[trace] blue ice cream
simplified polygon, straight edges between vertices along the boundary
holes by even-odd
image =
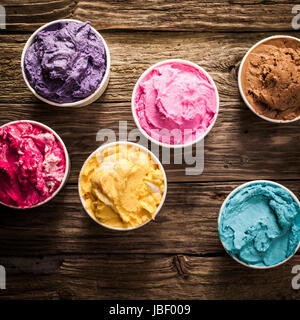
[[[226,249],[232,256],[249,265],[264,267],[273,266],[283,261],[295,253],[295,251],[300,241],[300,206],[286,190],[279,186],[266,182],[252,184],[244,187],[232,195],[221,213],[221,217],[219,223],[219,231],[220,237]]]

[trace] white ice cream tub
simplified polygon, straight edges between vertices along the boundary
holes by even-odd
[[[159,62],[153,65],[146,70],[139,78],[133,90],[131,101],[131,105],[132,113],[135,123],[138,128],[144,136],[147,139],[156,144],[166,148],[171,148],[176,149],[181,148],[188,147],[194,144],[196,144],[207,136],[213,127],[217,119],[219,111],[219,97],[218,90],[214,81],[210,75],[206,70],[195,63],[187,60],[181,59],[168,59]],[[172,63],[173,62],[180,63],[191,66],[197,69],[207,77],[212,85],[214,89],[216,94],[217,104],[216,112],[214,118],[212,122],[203,134],[196,139],[187,143],[183,144],[167,144],[159,141],[150,136],[141,126],[136,112],[135,100],[136,94],[139,84],[145,77],[147,75],[155,68],[161,65],[168,63]]]
[[[20,120],[11,122],[5,124],[0,127],[1,128],[17,123],[29,123],[40,127],[50,132],[54,135],[61,145],[64,151],[65,158],[66,164],[66,168],[63,180],[57,190],[49,197],[45,200],[35,205],[28,207],[20,207],[8,205],[1,202],[0,203],[0,204],[10,208],[21,210],[26,210],[31,209],[42,206],[52,200],[62,189],[65,185],[69,177],[70,173],[71,166],[69,154],[67,149],[63,141],[59,135],[52,129],[46,125],[42,123],[31,120]]]
[[[230,198],[240,190],[248,186],[259,183],[265,183],[274,185],[279,187],[285,190],[292,197],[294,201],[300,205],[299,199],[296,196],[293,192],[284,186],[280,184],[273,181],[267,180],[254,180],[245,183],[237,187],[227,196],[222,205],[219,212],[218,221],[218,230],[219,232],[219,227],[223,211]],[[231,255],[227,250],[220,236],[220,234],[218,231],[219,237],[223,247],[228,254],[229,256],[242,265],[248,267],[248,268],[257,269],[261,270],[274,268],[279,266],[283,264],[292,258],[300,248],[300,241],[294,253],[288,257],[284,260],[274,265],[270,266],[257,266],[248,264]]]
[[[96,90],[96,91],[89,96],[81,100],[75,102],[65,103],[58,103],[47,99],[38,94],[34,88],[32,87],[27,79],[25,71],[25,57],[27,50],[34,41],[37,34],[44,29],[54,24],[62,22],[74,22],[81,23],[83,22],[78,20],[72,19],[59,19],[61,20],[56,20],[46,24],[42,26],[33,33],[28,40],[25,45],[22,53],[21,62],[22,74],[25,82],[27,86],[30,90],[37,98],[46,103],[54,106],[63,107],[81,107],[86,106],[96,101],[103,94],[107,87],[109,82],[111,63],[110,52],[107,43],[98,31],[92,27],[91,28],[94,33],[102,40],[106,53],[106,71],[100,85]]]
[[[289,123],[294,122],[300,119],[300,116],[290,120],[280,120],[269,118],[259,113],[255,110],[247,99],[244,93],[242,86],[242,72],[244,65],[245,62],[247,58],[252,51],[254,49],[261,44],[269,40],[273,39],[284,38],[297,40],[300,44],[300,39],[299,39],[295,37],[283,35],[274,35],[276,36],[271,36],[261,40],[251,47],[245,55],[241,62],[239,69],[238,76],[238,85],[240,93],[243,99],[243,100],[250,110],[259,117],[267,121],[274,123]]]
[[[100,225],[106,228],[111,230],[122,231],[129,231],[138,229],[144,226],[150,222],[150,221],[154,220],[162,208],[166,198],[167,192],[167,179],[165,171],[161,163],[154,153],[149,150],[143,146],[139,145],[139,144],[126,141],[118,141],[116,142],[108,143],[101,146],[97,149],[88,157],[83,166],[79,175],[78,186],[79,195],[81,200],[82,205],[84,209],[91,219]],[[103,151],[104,149],[120,144],[127,145],[131,145],[139,148],[151,156],[152,160],[159,165],[164,177],[164,191],[161,202],[154,215],[153,219],[150,219],[142,224],[134,227],[126,228],[120,228],[108,226],[96,219],[92,212],[89,211],[86,207],[85,200],[83,197],[81,190],[80,182],[83,170],[92,157]]]

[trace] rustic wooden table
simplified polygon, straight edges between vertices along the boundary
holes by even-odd
[[[257,271],[246,268],[233,261],[224,251],[218,238],[217,221],[219,208],[229,192],[243,182],[255,179],[270,179],[282,183],[300,196],[300,174],[299,123],[284,125],[272,124],[258,118],[241,101],[237,84],[237,71],[242,57],[252,44],[265,37],[276,34],[300,35],[291,28],[292,8],[299,1],[189,0],[138,0],[133,1],[108,0],[80,1],[63,0],[53,1],[37,0],[31,1],[1,0],[7,12],[7,29],[0,32],[0,125],[13,120],[32,119],[49,125],[61,135],[69,150],[72,164],[71,176],[64,190],[51,202],[42,208],[22,213],[0,207],[0,264],[7,268],[7,290],[0,290],[0,298],[43,299],[246,299],[272,298],[277,299],[300,298],[300,292],[291,288],[292,266],[300,263],[299,254],[282,266],[272,270]],[[220,113],[215,126],[205,141],[205,170],[200,176],[185,176],[183,164],[166,166],[169,183],[167,200],[156,221],[138,230],[127,233],[111,232],[95,224],[83,211],[77,192],[77,182],[79,171],[85,159],[99,144],[96,140],[97,130],[104,128],[118,129],[119,120],[128,120],[130,130],[135,127],[131,114],[130,101],[133,87],[140,74],[152,64],[166,58],[184,58],[197,63],[207,69],[215,80],[220,94]],[[57,109],[41,103],[27,89],[21,75],[20,59],[23,46],[32,32],[45,23],[60,18],[72,18],[91,21],[93,26],[101,32],[110,47],[112,59],[111,78],[107,91],[100,100],[83,109]]]

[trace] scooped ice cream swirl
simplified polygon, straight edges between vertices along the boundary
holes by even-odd
[[[159,166],[152,158],[149,154],[137,146],[122,144],[117,144],[98,151],[89,159],[84,166],[80,175],[80,191],[86,208],[98,221],[107,226],[115,228],[130,228],[139,226],[148,221],[155,218],[155,215],[162,201],[165,190],[165,184],[163,172]]]
[[[64,150],[61,144],[56,138],[53,133],[37,125],[26,122],[19,122],[5,126],[0,129],[0,202],[7,205],[21,208],[30,207],[36,205],[50,197],[60,186],[64,178],[66,170],[66,160]]]
[[[106,54],[104,45],[102,41],[91,28],[89,22],[80,23],[69,21],[67,22],[60,22],[49,26],[38,33],[34,41],[25,54],[25,70],[26,76],[31,86],[43,97],[51,101],[59,103],[66,103],[79,101],[91,95],[100,85],[106,70]]]
[[[270,119],[286,121],[295,119],[300,116],[300,40],[283,37],[276,37],[262,42],[252,49],[246,58],[241,70],[241,83],[243,92],[248,102],[257,113]]]
[[[161,142],[169,144],[185,144],[193,141],[206,132],[211,124],[214,120],[217,112],[217,93],[215,88],[208,77],[196,67],[180,62],[166,62],[154,68],[139,81],[135,97],[134,96],[135,109],[140,125],[150,137]]]
[[[300,241],[300,206],[285,189],[277,185],[265,182],[257,182],[242,188],[232,195],[229,199],[221,213],[221,217],[219,223],[219,233],[222,241],[227,251],[239,260],[249,265],[253,265],[263,267],[276,265],[291,256],[295,251]]]

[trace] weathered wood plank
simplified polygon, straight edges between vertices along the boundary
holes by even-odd
[[[253,44],[262,39],[276,33],[207,34],[174,32],[176,33],[144,32],[106,32],[102,34],[107,41],[111,52],[112,61],[110,82],[108,88],[101,101],[112,102],[130,101],[134,86],[140,75],[153,64],[164,59],[175,58],[187,59],[199,64],[209,72],[216,82],[222,102],[240,102],[240,97],[238,89],[236,76],[239,64],[244,55]],[[22,77],[20,65],[21,54],[28,35],[4,35],[0,35],[0,102],[9,103],[37,103],[36,99],[27,88]],[[298,36],[297,32],[284,34]]]
[[[300,255],[296,256],[287,263],[277,268],[268,270],[252,270],[242,266],[227,256],[217,257],[194,257],[178,255],[172,256],[131,255],[129,256],[93,255],[91,256],[56,256],[41,258],[0,258],[0,263],[7,266],[7,290],[0,291],[0,299],[139,299],[260,299],[300,299],[300,291],[292,289],[291,282],[294,275],[290,273],[293,266],[300,263]]]
[[[133,33],[124,32],[120,34],[110,32],[103,34],[108,40],[112,54],[112,70],[111,81],[105,95],[99,101],[84,109],[60,110],[38,102],[25,86],[20,71],[19,61],[23,44],[27,36],[2,36],[0,46],[0,92],[2,116],[0,124],[16,119],[33,119],[50,125],[60,133],[69,147],[72,159],[73,168],[70,182],[76,182],[79,171],[85,159],[100,144],[96,142],[96,132],[102,128],[118,129],[118,120],[129,120],[129,128],[134,128],[129,102],[134,84],[138,77],[149,65],[162,59],[178,57],[187,58],[200,64],[210,71],[217,83],[221,100],[221,111],[215,127],[205,140],[205,170],[203,176],[185,177],[184,166],[167,166],[169,181],[214,180],[232,180],[265,178],[276,179],[298,179],[300,174],[298,162],[300,149],[295,147],[299,142],[298,123],[287,125],[273,125],[258,118],[249,111],[242,102],[238,91],[236,77],[239,61],[252,43],[266,36],[266,34],[236,35],[223,35],[184,33]],[[59,117],[52,118],[54,110],[59,110]],[[124,103],[109,103],[122,100]]]
[[[69,183],[56,199],[44,207],[26,212],[16,212],[0,207],[0,264],[7,268],[7,291],[0,291],[0,298],[39,299],[142,299],[181,299],[300,299],[299,292],[291,289],[291,267],[300,263],[300,255],[296,256],[288,263],[274,270],[256,271],[242,267],[227,256],[218,238],[217,225],[218,211],[227,194],[241,182],[220,182],[264,178],[280,180],[300,197],[299,136],[299,124],[277,126],[260,120],[249,111],[241,101],[238,91],[236,77],[238,66],[244,54],[253,43],[269,35],[291,30],[292,8],[298,1],[274,0],[204,1],[188,0],[183,7],[180,0],[156,1],[107,1],[37,0],[31,1],[3,0],[0,5],[6,5],[8,30],[0,30],[0,125],[12,120],[31,119],[43,122],[56,129],[68,146],[72,162],[72,170]],[[221,96],[221,112],[215,127],[205,141],[205,169],[202,176],[184,176],[184,166],[176,165],[166,166],[169,182],[169,191],[165,205],[155,221],[140,229],[129,233],[111,232],[95,224],[83,211],[78,197],[76,184],[79,171],[85,159],[99,144],[96,140],[96,132],[103,128],[118,129],[118,120],[127,120],[129,129],[135,128],[130,109],[130,100],[133,87],[140,74],[153,63],[166,58],[185,58],[200,64],[208,70],[216,81]],[[20,63],[21,52],[29,34],[44,23],[57,19],[71,17],[90,21],[97,29],[102,30],[112,53],[112,73],[109,87],[102,99],[88,108],[77,110],[62,110],[49,107],[37,101],[26,87],[21,76]],[[190,31],[233,32],[228,34],[206,33],[194,33]],[[145,30],[182,31],[186,32],[146,32]],[[141,32],[119,31],[122,29],[137,30]],[[298,36],[296,32],[285,33]]]
[[[169,181],[221,181],[246,180],[266,178],[271,179],[300,179],[300,169],[299,164],[300,150],[296,147],[300,140],[298,122],[286,125],[280,125],[269,123],[255,116],[246,106],[228,103],[222,103],[219,117],[214,127],[204,142],[204,170],[202,175],[187,176],[185,171],[187,164],[166,164],[165,167]],[[65,142],[70,153],[72,166],[70,182],[77,183],[79,172],[85,160],[102,142],[96,142],[96,135],[99,130],[108,128],[114,130],[118,138],[119,128],[119,121],[128,121],[128,131],[135,128],[129,103],[97,103],[87,109],[59,110],[58,116],[52,117],[56,109],[41,104],[31,105],[12,105],[0,104],[1,114],[0,125],[17,119],[29,119],[39,121],[48,125],[58,132]]]
[[[2,0],[1,3],[6,9],[6,32],[32,32],[44,24],[54,20],[66,18],[72,18],[74,10],[76,5],[76,1],[68,0],[53,0],[49,1],[43,0],[37,0],[31,1],[27,0],[23,1],[12,0]]]
[[[217,226],[217,221],[219,210],[224,199],[240,182],[220,183],[177,184],[169,184],[167,197],[164,207],[155,220],[142,228],[131,232],[116,232],[105,229],[92,221],[82,208],[77,191],[77,186],[67,186],[54,200],[43,207],[25,212],[18,212],[1,207],[0,222],[1,226],[0,239],[0,251],[2,256],[31,256],[61,254],[131,254],[135,253],[146,254],[150,253],[193,254],[199,255],[224,254],[224,250],[219,240]],[[300,183],[291,181],[283,183],[300,197]]]
[[[165,30],[220,31],[245,31],[292,30],[291,21],[293,16],[291,12],[292,8],[298,1],[273,1],[270,3],[263,1],[250,1],[246,0],[238,1],[201,1],[195,0],[185,1],[183,6],[182,1],[178,0],[164,1],[166,0],[153,1],[149,0],[129,1],[79,1],[74,13],[74,17],[83,20],[90,20],[95,23],[97,29],[120,29],[143,30]]]
[[[224,1],[207,1],[189,0],[183,5],[181,0],[160,0],[156,1],[148,0],[129,1],[109,0],[80,1],[64,0],[46,2],[45,0],[39,1],[28,1],[22,2],[5,0],[1,2],[7,7],[7,31],[32,31],[44,23],[57,19],[71,17],[82,20],[89,20],[94,23],[97,29],[161,30],[165,31],[169,30],[176,31],[180,30],[191,31],[267,31],[276,30],[281,31],[292,30],[291,21],[293,16],[292,11],[293,6],[297,4],[297,0],[283,1],[284,0],[268,1],[259,0],[253,1],[246,0],[232,1],[228,0]]]

